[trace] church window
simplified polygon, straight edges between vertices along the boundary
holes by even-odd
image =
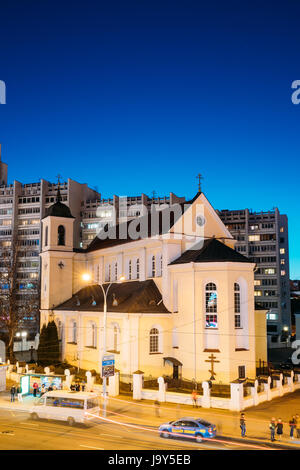
[[[213,283],[208,283],[206,286],[205,291],[206,313],[206,328],[217,328],[218,326],[217,311],[217,288],[215,284]]]
[[[139,257],[136,261],[136,278],[139,279],[140,275],[140,270]]]
[[[234,301],[235,321],[235,328],[241,328],[241,317],[240,313],[241,313],[240,294],[240,285],[237,283],[235,283],[234,286]]]
[[[132,278],[132,264],[131,260],[129,260],[128,267],[128,279],[131,280]]]
[[[114,266],[115,273],[114,271],[115,280],[119,279],[118,278],[118,266],[117,261]]]
[[[48,246],[48,226],[46,226],[45,231],[45,241],[44,245],[45,247]]]
[[[60,246],[64,246],[65,244],[65,230],[64,226],[60,225],[59,224],[58,231],[58,245]]]
[[[152,277],[155,277],[156,275],[156,262],[154,254],[152,257]]]
[[[150,331],[150,354],[159,352],[159,330],[156,328],[152,328]]]

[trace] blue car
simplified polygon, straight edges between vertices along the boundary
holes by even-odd
[[[159,428],[160,436],[166,438],[174,437],[178,436],[188,438],[192,438],[196,440],[196,442],[202,442],[203,439],[207,439],[212,438],[216,436],[216,426],[200,418],[185,417],[178,420],[162,424]]]

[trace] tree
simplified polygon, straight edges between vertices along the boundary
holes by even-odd
[[[58,364],[60,360],[59,344],[59,340],[58,335],[56,324],[54,321],[50,321],[47,326],[43,325],[40,335],[39,345],[37,353],[38,355],[38,364],[41,365],[46,366]]]
[[[19,300],[21,282],[18,279],[20,275],[18,272],[18,263],[19,249],[20,245],[16,236],[12,236],[11,245],[4,250],[0,251],[1,258],[0,265],[0,328],[3,334],[6,345],[6,353],[11,362],[15,359],[13,349],[15,336],[18,329],[23,326],[23,319],[25,314],[29,314],[38,309],[38,303],[37,294],[33,292],[37,287],[36,283],[29,282],[25,280],[24,284],[27,295],[25,300]]]

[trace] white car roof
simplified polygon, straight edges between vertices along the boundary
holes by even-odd
[[[93,392],[74,392],[61,390],[57,390],[55,391],[50,391],[43,394],[43,397],[46,396],[70,398],[85,399],[93,398],[97,398],[97,394]]]

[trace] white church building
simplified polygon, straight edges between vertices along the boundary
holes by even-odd
[[[73,244],[73,218],[68,207],[62,203],[58,192],[57,201],[49,210],[42,222],[41,283],[41,327],[53,318],[56,322],[61,342],[62,360],[84,369],[101,371],[102,356],[106,352],[114,354],[117,369],[123,374],[129,376],[137,370],[143,371],[146,376],[158,377],[164,375],[199,381],[213,379],[219,383],[227,383],[239,378],[255,378],[257,360],[267,360],[266,311],[254,309],[254,263],[234,250],[235,241],[203,193],[199,192],[191,201],[109,228],[98,235],[86,249],[74,249]],[[102,288],[107,292],[107,321],[104,329],[104,300]],[[83,281],[87,272],[92,282]],[[106,351],[104,351],[104,334],[106,338]]]

